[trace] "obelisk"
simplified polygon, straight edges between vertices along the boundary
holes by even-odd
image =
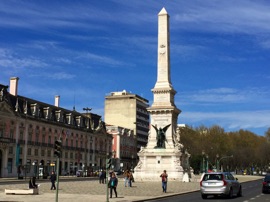
[[[166,142],[166,148],[173,148],[172,137],[176,130],[177,124],[177,120],[178,116],[181,111],[175,106],[174,101],[174,97],[176,92],[173,88],[171,83],[170,66],[170,47],[169,16],[164,7],[158,15],[158,36],[157,73],[157,81],[153,90],[154,100],[152,106],[148,110],[151,116],[151,125],[157,126],[158,128],[162,128],[169,124],[172,126],[167,129],[166,134],[167,141]],[[156,140],[156,133],[155,129],[151,126],[151,135],[149,139]],[[148,147],[152,147],[155,141],[149,141]]]
[[[147,109],[150,115],[151,123],[151,128],[149,134],[147,147],[141,149],[139,153],[138,152],[139,161],[135,169],[134,178],[138,181],[159,181],[161,172],[166,169],[169,176],[169,180],[173,180],[182,181],[183,177],[183,168],[181,165],[181,157],[182,153],[178,146],[177,147],[175,141],[176,137],[177,119],[181,111],[174,105],[174,97],[176,93],[171,84],[170,65],[170,44],[169,21],[169,16],[164,7],[158,14],[158,34],[157,81],[152,91],[154,96],[154,100],[152,106]],[[158,143],[157,134],[165,128],[166,128],[164,145],[163,143],[161,147]]]

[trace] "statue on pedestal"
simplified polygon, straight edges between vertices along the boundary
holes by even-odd
[[[165,148],[166,134],[165,134],[167,129],[168,129],[171,124],[168,125],[163,128],[160,127],[159,130],[156,126],[152,125],[155,129],[156,130],[156,134],[157,146],[154,148]]]

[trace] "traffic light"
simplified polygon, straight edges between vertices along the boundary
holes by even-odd
[[[61,154],[62,144],[61,140],[56,140],[55,142],[54,151],[54,155],[59,158],[61,157]]]
[[[112,159],[106,159],[106,169],[110,169],[111,165]]]

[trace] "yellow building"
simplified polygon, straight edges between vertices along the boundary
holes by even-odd
[[[19,78],[15,77],[10,79],[10,90],[8,93],[8,86],[0,84],[0,177],[28,176],[33,175],[46,177],[55,167],[56,158],[54,155],[54,145],[55,141],[60,139],[62,142],[62,154],[60,160],[60,167],[59,171],[61,175],[71,174],[75,174],[77,170],[85,170],[84,175],[90,175],[92,171],[105,167],[107,155],[112,155],[112,136],[106,132],[106,126],[99,115],[88,112],[90,109],[85,113],[80,113],[74,110],[70,110],[59,107],[60,100],[60,96],[55,96],[55,105],[45,103],[18,95],[18,82]]]
[[[109,95],[105,97],[105,102],[104,119],[105,123],[109,125],[113,125],[122,127],[127,128],[134,131],[137,139],[137,151],[139,151],[141,147],[146,145],[148,141],[149,121],[149,114],[147,111],[148,104],[148,100],[137,95],[129,93],[124,90],[120,92],[113,92]]]

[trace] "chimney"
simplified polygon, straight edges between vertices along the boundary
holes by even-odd
[[[15,96],[17,96],[18,90],[18,82],[19,78],[17,77],[11,77],[10,80],[10,94],[11,94]]]
[[[55,98],[55,106],[58,107],[59,107],[60,100],[60,96],[58,95],[56,95]]]

